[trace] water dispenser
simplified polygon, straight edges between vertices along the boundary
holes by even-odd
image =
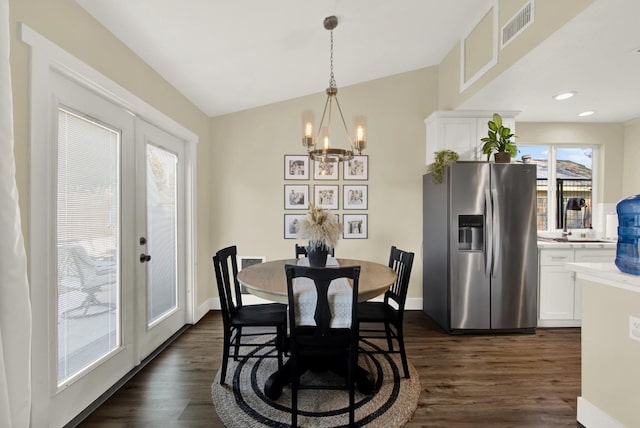
[[[481,215],[458,215],[458,251],[483,251],[484,223],[484,216],[480,214]]]
[[[635,195],[619,201],[616,208],[618,216],[618,234],[617,249],[615,263],[618,268],[623,272],[635,275],[640,275],[640,195]]]

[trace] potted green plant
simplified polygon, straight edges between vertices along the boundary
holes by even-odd
[[[337,216],[321,208],[316,207],[310,202],[308,214],[298,222],[297,238],[308,239],[309,244],[307,248],[307,252],[310,266],[318,267],[322,267],[326,265],[327,256],[335,246],[342,233],[342,228]]]
[[[512,132],[510,128],[503,126],[502,117],[497,113],[493,113],[493,120],[488,121],[488,136],[481,139],[484,144],[482,148],[483,153],[487,155],[487,161],[489,161],[491,154],[495,152],[494,158],[497,163],[510,163],[511,157],[515,157],[517,153],[517,146],[511,139],[516,137]]]
[[[456,152],[449,150],[442,150],[435,153],[435,159],[434,163],[430,164],[428,168],[428,172],[432,173],[432,181],[437,184],[442,183],[442,172],[446,166],[457,161],[459,156]]]

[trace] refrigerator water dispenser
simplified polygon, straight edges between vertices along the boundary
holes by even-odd
[[[458,251],[483,251],[484,222],[484,219],[483,215],[458,215]]]

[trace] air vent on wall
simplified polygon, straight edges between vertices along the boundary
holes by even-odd
[[[531,0],[506,24],[502,27],[502,46],[503,48],[530,24],[533,20],[533,0]]]

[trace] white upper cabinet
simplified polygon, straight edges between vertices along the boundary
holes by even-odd
[[[426,164],[428,165],[434,162],[434,152],[446,149],[458,152],[459,160],[472,161],[479,161],[486,160],[486,156],[482,152],[482,143],[480,139],[487,136],[488,128],[487,124],[495,112],[491,111],[436,111],[425,119],[426,129]],[[503,124],[511,129],[511,133],[515,133],[515,116],[520,112],[512,111],[497,111],[503,117]]]

